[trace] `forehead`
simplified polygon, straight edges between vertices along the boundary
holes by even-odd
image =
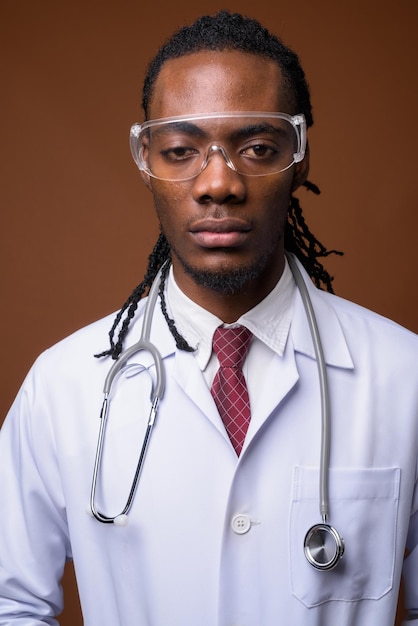
[[[229,111],[278,111],[295,114],[279,65],[275,61],[258,55],[236,51],[202,51],[165,62],[155,82],[149,109],[149,117],[153,119],[181,115]]]

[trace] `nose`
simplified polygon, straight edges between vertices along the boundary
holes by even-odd
[[[194,180],[193,191],[194,198],[197,202],[204,203],[208,203],[213,202],[217,204],[232,203],[239,203],[245,198],[246,192],[244,177],[236,172],[235,166],[222,146],[213,145],[208,148],[206,157],[202,166],[202,170]]]
[[[237,171],[237,169],[232,161],[229,157],[224,147],[220,145],[212,144],[208,148],[202,167],[202,171],[206,167],[208,163],[211,156],[216,153],[220,154],[223,158],[225,162],[233,171]]]

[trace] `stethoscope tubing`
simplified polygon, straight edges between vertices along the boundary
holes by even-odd
[[[287,253],[287,258],[302,299],[311,333],[318,371],[320,389],[321,405],[321,434],[320,467],[320,503],[320,514],[324,523],[327,523],[329,512],[328,473],[330,458],[330,408],[328,380],[326,369],[325,360],[318,326],[311,299],[308,292],[305,282],[293,256]]]
[[[101,422],[94,465],[90,499],[90,511],[97,520],[104,523],[114,523],[118,525],[125,525],[135,495],[158,409],[158,405],[164,394],[165,388],[165,375],[161,356],[157,348],[150,341],[152,318],[158,295],[162,273],[168,260],[160,269],[151,286],[145,308],[143,325],[139,341],[126,350],[113,365],[106,376],[103,391],[104,397],[100,415]],[[98,479],[102,460],[105,434],[107,424],[111,389],[115,380],[131,356],[145,350],[151,354],[156,368],[155,382],[153,382],[151,396],[151,408],[143,443],[126,503],[121,512],[115,516],[107,516],[98,510],[95,503]],[[328,524],[329,510],[329,494],[328,489],[330,454],[330,408],[329,391],[325,359],[316,317],[307,287],[294,257],[286,253],[287,259],[302,300],[306,314],[314,348],[318,372],[321,402],[321,438],[319,492],[319,507],[322,524],[316,524],[309,529],[305,536],[304,549],[307,560],[314,568],[325,571],[334,568],[344,554],[344,541],[337,531]],[[329,539],[333,545],[330,550]]]
[[[104,523],[118,523],[123,526],[126,522],[126,516],[130,511],[136,491],[158,409],[158,405],[164,394],[165,388],[165,373],[161,356],[155,345],[150,342],[150,335],[153,312],[156,304],[161,276],[165,263],[160,269],[151,286],[148,296],[140,339],[123,353],[110,369],[106,377],[103,390],[104,397],[100,414],[100,427],[94,465],[90,499],[90,511],[97,520]],[[96,508],[96,495],[98,479],[102,460],[105,434],[107,424],[111,390],[114,380],[122,370],[124,366],[131,357],[141,351],[145,351],[151,354],[156,370],[155,381],[152,386],[151,397],[151,407],[142,446],[126,503],[121,512],[114,516],[106,516]]]

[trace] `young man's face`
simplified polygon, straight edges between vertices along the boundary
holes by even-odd
[[[245,176],[230,169],[221,154],[215,151],[210,157],[207,167],[194,178],[183,181],[164,181],[144,176],[144,180],[153,193],[157,213],[163,231],[171,247],[174,273],[177,283],[183,291],[202,305],[206,305],[212,294],[254,292],[255,298],[260,300],[272,289],[282,273],[284,260],[283,235],[291,191],[301,184],[306,175],[307,159],[283,172],[263,176]],[[294,110],[287,95],[279,67],[274,61],[256,55],[232,51],[203,51],[171,60],[165,63],[156,81],[149,109],[149,119],[217,112],[246,111],[300,113]],[[215,122],[210,142],[217,145],[226,140],[224,129],[217,131]]]

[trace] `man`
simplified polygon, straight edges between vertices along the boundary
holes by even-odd
[[[220,626],[345,626],[388,626],[394,623],[402,567],[410,622],[418,624],[416,487],[418,387],[416,370],[417,336],[389,321],[313,286],[302,265],[317,284],[330,288],[330,278],[318,260],[327,253],[306,227],[294,193],[309,175],[305,127],[312,124],[308,89],[297,57],[256,22],[224,11],[181,30],[156,54],[143,86],[146,123],[132,128],[132,151],[153,197],[162,230],[144,280],[126,302],[111,328],[108,354],[115,358],[140,338],[146,300],[140,297],[153,282],[160,294],[151,319],[151,340],[161,356],[165,387],[132,504],[125,508],[157,383],[153,359],[148,352],[129,356],[125,370],[107,382],[109,418],[92,507],[97,518],[86,514],[99,426],[99,402],[109,365],[107,358],[92,359],[108,329],[109,318],[83,329],[43,354],[30,372],[3,428],[1,443],[0,624],[54,624],[63,604],[59,584],[66,558],[74,561],[85,625]],[[321,389],[313,340],[296,276],[298,266],[311,299],[321,335],[329,389],[331,422],[330,458],[324,460],[330,497],[325,497],[321,476]],[[239,338],[229,359],[245,345],[240,364],[224,363],[218,327]],[[313,537],[325,543],[305,546],[308,529],[319,523]],[[240,405],[240,423],[232,432],[228,421]],[[329,539],[336,538],[335,558],[328,561]]]

